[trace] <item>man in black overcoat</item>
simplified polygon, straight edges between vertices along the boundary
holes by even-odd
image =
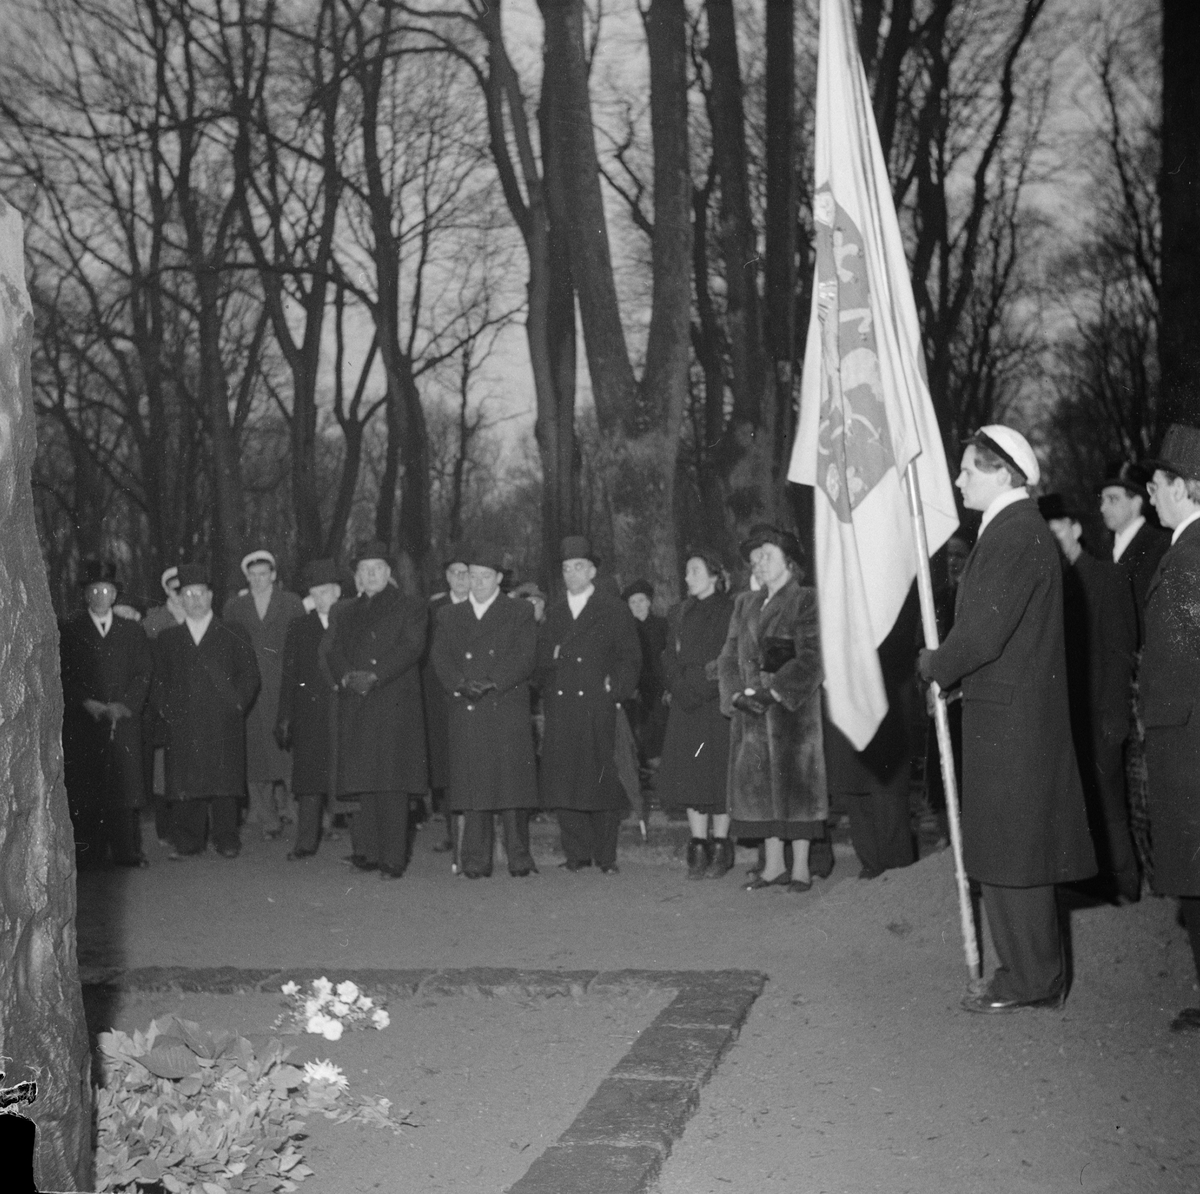
[[[356,798],[360,807],[351,820],[352,864],[362,870],[379,870],[385,880],[402,877],[408,862],[409,798],[423,798],[428,785],[425,727],[419,665],[426,648],[428,617],[425,602],[403,595],[394,583],[386,544],[369,540],[358,547],[354,559],[358,598],[333,607],[330,629],[320,649],[331,677],[338,685],[337,795]]]
[[[666,724],[667,709],[663,702],[664,685],[660,658],[667,645],[667,619],[653,610],[654,588],[650,581],[640,578],[621,591],[621,597],[633,613],[642,650],[642,665],[635,694],[624,706],[637,747],[639,766],[643,772],[647,771],[651,761],[660,759]]]
[[[957,483],[967,508],[984,512],[980,532],[960,580],[954,626],[937,651],[920,651],[920,674],[945,689],[961,684],[963,708],[963,846],[966,873],[979,883],[998,963],[986,989],[963,998],[964,1009],[974,1012],[1007,1012],[1023,1007],[1058,1006],[1065,996],[1066,974],[1054,885],[1089,878],[1096,867],[1070,725],[1062,612],[1062,572],[1055,540],[1025,489],[1041,475],[1035,454],[1021,433],[1001,425],[987,425],[969,438]]]
[[[275,740],[281,749],[292,751],[292,790],[297,802],[297,835],[288,860],[298,860],[315,855],[319,843],[323,805],[330,788],[332,752],[334,689],[327,671],[320,665],[319,652],[321,641],[330,624],[330,611],[340,598],[341,585],[336,563],[330,558],[310,562],[303,570],[302,582],[314,608],[288,625],[283,654],[281,687],[274,731]]]
[[[471,879],[489,876],[492,872],[494,815],[500,813],[509,870],[514,877],[526,877],[536,870],[529,848],[529,811],[537,805],[537,778],[529,700],[529,684],[537,659],[537,629],[531,604],[508,599],[499,589],[504,569],[500,553],[485,545],[468,549],[470,590],[468,602],[441,605],[430,655],[440,684],[449,695],[449,809],[462,814],[461,873]]]
[[[1200,429],[1177,424],[1169,428],[1157,460],[1148,463],[1153,472],[1151,499],[1164,525],[1172,530],[1172,540],[1147,593],[1144,646],[1141,664],[1140,696],[1146,737],[1146,757],[1153,856],[1152,887],[1158,894],[1178,897],[1197,972],[1200,979]],[[1171,1025],[1177,1031],[1200,1032],[1200,1006],[1183,1009]]]
[[[227,625],[212,613],[213,594],[206,569],[195,564],[179,565],[180,594],[185,614],[184,623],[162,631],[155,641],[156,664],[151,699],[166,725],[166,797],[171,806],[172,861],[203,852],[207,829],[217,853],[233,859],[240,851],[236,808],[246,792],[245,719],[260,688],[260,675],[252,646],[242,627]]]
[[[1147,593],[1158,564],[1170,543],[1170,534],[1147,519],[1145,513],[1149,499],[1146,487],[1149,475],[1141,465],[1119,461],[1110,463],[1103,481],[1097,488],[1101,515],[1106,527],[1113,535],[1112,560],[1122,567],[1132,586],[1139,627],[1139,646]]]
[[[83,591],[87,608],[71,617],[62,627],[60,644],[64,706],[63,741],[66,786],[75,834],[77,863],[81,868],[101,864],[109,853],[115,865],[134,867],[148,865],[141,848],[140,811],[145,802],[141,725],[154,667],[148,639],[138,624],[114,615],[113,606],[118,594],[115,566],[110,561],[85,561]]]
[[[1082,522],[1059,494],[1042,496],[1037,503],[1063,553],[1064,628],[1067,656],[1068,687],[1075,749],[1080,766],[1101,879],[1107,896],[1132,901],[1139,899],[1141,882],[1130,829],[1123,750],[1131,728],[1129,694],[1137,648],[1138,624],[1132,589],[1125,571],[1118,564],[1093,557],[1082,547]]]
[[[574,871],[595,864],[606,874],[617,873],[616,851],[619,825],[628,803],[613,764],[618,705],[635,693],[643,654],[632,614],[618,596],[596,586],[596,558],[586,538],[571,535],[561,542],[562,571],[566,593],[551,604],[539,631],[538,676],[546,713],[540,780],[543,807],[558,809],[565,870]]]

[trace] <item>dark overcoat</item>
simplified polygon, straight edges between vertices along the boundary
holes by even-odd
[[[617,704],[628,699],[636,689],[642,662],[642,652],[634,617],[624,602],[597,586],[577,618],[573,618],[564,595],[549,607],[538,638],[538,678],[543,696],[545,723],[540,780],[543,806],[585,811],[626,808],[627,801],[616,774],[614,759]]]
[[[86,610],[72,617],[62,627],[60,645],[64,703],[63,742],[66,785],[72,808],[105,806],[135,809],[145,805],[145,789],[142,754],[142,713],[147,701],[153,672],[153,660],[149,641],[139,625],[115,615],[107,635],[102,636]],[[133,714],[114,723],[108,718],[94,719],[83,706],[86,700],[123,703]]]
[[[315,610],[292,621],[288,627],[284,646],[277,723],[288,723],[292,744],[292,791],[298,795],[320,794],[330,792],[330,768],[333,757],[332,744],[334,705],[334,692],[327,670],[320,665],[319,648],[326,630]]]
[[[738,595],[719,660],[720,708],[731,719],[728,776],[729,812],[737,821],[812,822],[825,820],[828,814],[828,793],[823,743],[821,690],[824,677],[820,652],[816,591],[791,576],[769,601],[766,588]],[[795,656],[772,675],[770,686],[780,699],[760,717],[733,708],[733,698],[746,688],[761,689],[763,639],[784,638],[792,640]]]
[[[246,785],[245,718],[261,684],[255,655],[243,630],[214,616],[199,644],[194,643],[187,623],[164,630],[155,641],[155,676],[150,697],[166,725],[166,796],[170,801],[225,796],[243,797]]]
[[[255,653],[261,679],[261,688],[246,720],[247,752],[247,780],[251,784],[290,780],[292,760],[288,753],[279,749],[273,737],[282,679],[283,655],[287,631],[291,622],[305,615],[303,603],[297,595],[276,584],[273,588],[265,617],[259,618],[252,593],[246,592],[231,597],[224,606],[223,621],[240,625],[246,632]]]
[[[497,688],[479,699],[449,696],[449,807],[456,812],[532,808],[538,804],[537,776],[530,711],[529,685],[537,660],[537,629],[532,605],[499,594],[479,619],[471,602],[442,605],[438,611],[431,656],[439,683],[448,694],[457,693],[467,681],[493,681]]]
[[[1085,878],[1097,872],[1069,716],[1062,606],[1062,570],[1057,544],[1033,501],[1023,498],[1000,510],[982,533],[967,560],[958,589],[955,624],[932,658],[933,677],[946,690],[961,682],[963,705],[963,770],[962,817],[965,867],[969,877],[989,885],[1019,887],[1043,886]]]
[[[1147,597],[1151,583],[1157,571],[1158,565],[1170,545],[1171,537],[1169,532],[1147,521],[1137,532],[1124,551],[1118,564],[1128,575],[1132,587],[1139,625],[1139,643],[1144,637],[1144,619]]]
[[[429,786],[434,789],[444,789],[448,786],[450,773],[449,698],[437,675],[430,655],[438,614],[442,608],[454,604],[448,591],[433,595],[429,602],[428,611],[429,620],[428,637],[429,648],[421,664],[421,678],[424,706],[429,777]]]
[[[1190,524],[1164,556],[1147,595],[1144,645],[1140,668],[1140,700],[1145,732],[1149,814],[1151,824],[1154,890],[1165,895],[1200,897],[1200,521]]]
[[[667,642],[661,657],[661,670],[671,699],[660,765],[654,791],[664,808],[692,808],[703,813],[726,813],[730,720],[721,712],[717,662],[726,641],[734,604],[730,596],[715,592],[702,601],[690,596],[669,612]]]
[[[334,607],[327,639],[327,664],[330,674],[341,686],[338,698],[337,790],[339,796],[367,792],[422,793],[428,788],[427,754],[419,664],[426,647],[428,617],[425,602],[402,595],[396,587],[390,584],[374,596],[363,595]],[[341,683],[352,671],[374,672],[379,682],[363,697]]]

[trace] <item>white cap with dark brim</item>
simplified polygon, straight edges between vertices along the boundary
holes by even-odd
[[[276,569],[276,560],[272,553],[264,549],[259,549],[249,553],[242,559],[240,567],[243,574],[249,577],[249,569],[252,565],[262,563],[269,564],[272,569]]]
[[[1004,425],[994,424],[981,427],[968,439],[968,443],[977,442],[995,452],[998,456],[1025,476],[1029,485],[1036,485],[1040,479],[1040,468],[1036,455],[1026,438],[1019,432]]]

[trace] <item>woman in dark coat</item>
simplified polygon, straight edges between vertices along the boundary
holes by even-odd
[[[671,701],[656,789],[661,806],[668,809],[686,808],[692,835],[688,850],[688,879],[720,878],[733,864],[727,801],[729,722],[719,706],[718,659],[727,637],[734,602],[726,595],[720,560],[711,552],[698,551],[688,556],[685,575],[688,597],[668,615],[668,639],[660,661]],[[709,841],[710,816],[713,841]]]
[[[719,664],[721,711],[732,717],[729,766],[729,807],[733,835],[766,838],[765,863],[762,873],[747,885],[748,891],[782,885],[797,893],[810,889],[809,841],[824,837],[828,803],[822,729],[821,688],[823,680],[815,590],[800,583],[802,551],[796,537],[769,526],[757,525],[741,548],[762,588],[738,597]],[[793,862],[789,876],[784,860],[784,839],[793,842]]]
[[[385,878],[399,878],[406,868],[409,794],[423,796],[428,782],[423,704],[419,665],[425,649],[428,619],[425,603],[403,596],[391,582],[391,568],[385,545],[374,540],[359,546],[355,561],[359,597],[333,608],[329,633],[322,645],[328,671],[339,687],[338,706],[337,789],[339,796],[357,796],[360,805],[351,825],[354,864],[364,870],[380,870]]]

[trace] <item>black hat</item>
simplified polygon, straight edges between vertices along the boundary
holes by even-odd
[[[180,591],[190,586],[200,585],[211,587],[208,567],[194,563],[185,563],[178,566],[178,575]]]
[[[1141,462],[1144,469],[1152,476],[1153,472],[1160,469],[1187,480],[1200,480],[1200,428],[1176,423],[1170,426],[1165,436],[1157,458]]]
[[[460,563],[469,566],[468,551],[466,545],[459,543],[451,543],[447,547],[443,555],[442,565],[444,569],[449,569],[453,564]]]
[[[1136,463],[1127,461],[1111,461],[1106,466],[1104,479],[1096,487],[1096,494],[1102,493],[1104,489],[1115,487],[1123,488],[1130,496],[1139,496],[1144,500],[1149,500],[1146,485],[1152,475],[1142,466]]]
[[[106,583],[117,587],[117,571],[115,562],[107,559],[99,559],[91,558],[83,561],[80,582],[81,587],[85,588],[94,584]]]
[[[587,559],[594,565],[599,565],[599,558],[592,550],[589,540],[585,536],[573,535],[562,539],[560,549],[560,561],[565,561],[573,559]]]
[[[392,566],[391,557],[387,545],[378,539],[369,539],[358,542],[352,557],[352,565],[356,567],[365,560],[380,560]]]
[[[462,559],[469,566],[485,567],[502,574],[506,571],[503,553],[493,545],[485,543],[483,544],[473,544],[463,550]]]
[[[654,594],[654,589],[652,584],[644,579],[640,578],[629,585],[621,592],[621,599],[627,602],[634,594],[644,594],[649,600],[653,600]]]
[[[1076,521],[1081,521],[1080,516],[1073,506],[1067,502],[1061,494],[1052,493],[1039,497],[1037,501],[1039,512],[1047,522],[1065,519]]]
[[[304,568],[302,572],[302,585],[306,592],[316,587],[332,584],[342,585],[342,580],[337,566],[334,560],[326,558],[310,561]]]
[[[790,559],[797,564],[804,564],[805,554],[796,536],[770,524],[761,523],[753,526],[747,538],[740,546],[740,553],[743,559],[748,561],[752,551],[761,546],[768,543],[774,544]]]

